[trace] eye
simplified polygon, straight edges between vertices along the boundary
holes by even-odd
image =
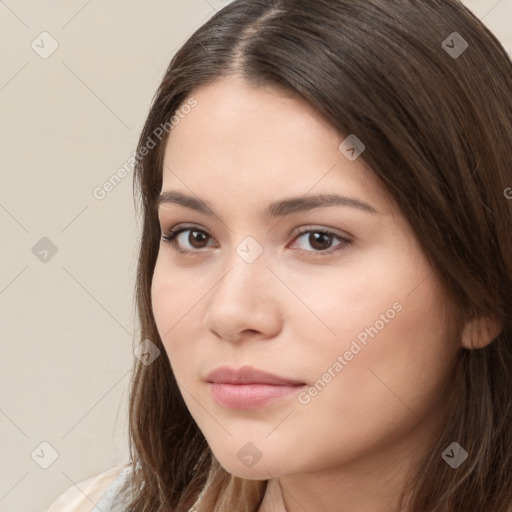
[[[299,236],[294,240],[299,240],[303,238],[309,246],[315,249],[314,251],[299,249],[304,252],[312,253],[316,256],[320,256],[329,255],[344,248],[352,243],[352,240],[347,237],[341,235],[329,230],[317,228],[299,228]],[[339,243],[332,250],[333,239],[338,239]],[[304,237],[304,235],[308,235],[308,237]]]
[[[298,249],[302,252],[312,253],[315,256],[322,256],[329,255],[350,245],[353,241],[346,237],[329,230],[317,228],[299,228],[299,235],[294,240],[299,240],[306,235],[310,235],[303,239],[315,250]],[[203,245],[211,236],[208,232],[195,226],[175,226],[166,234],[162,236],[162,241],[171,245],[173,249],[180,253],[185,254],[196,255],[202,253],[201,249],[203,249],[208,246]],[[339,242],[332,250],[333,239],[337,239]],[[187,243],[189,248],[183,248],[183,243]],[[180,236],[183,234],[189,232],[188,236]]]
[[[162,235],[162,241],[171,245],[178,253],[189,254],[198,253],[197,249],[202,249],[201,245],[209,236],[211,239],[211,235],[207,232],[194,226],[173,227],[166,235]],[[189,232],[189,236],[182,237],[182,242],[185,241],[189,243],[193,250],[188,249],[184,249],[178,244],[181,233]]]

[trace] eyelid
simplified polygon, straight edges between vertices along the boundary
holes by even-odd
[[[295,229],[291,234],[300,235],[310,232],[323,232],[334,235],[340,238],[351,239],[355,238],[347,232],[343,231],[333,228],[326,227],[318,225],[307,225],[305,226],[301,226]]]

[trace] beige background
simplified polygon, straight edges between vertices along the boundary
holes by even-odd
[[[43,512],[65,488],[127,459],[126,398],[136,326],[133,293],[139,225],[134,215],[131,173],[100,201],[92,195],[131,156],[154,93],[173,54],[192,32],[229,1],[201,0],[76,0],[70,1],[0,0],[1,67],[0,72],[0,216],[2,264],[0,270],[1,351],[0,366],[0,512]],[[467,4],[512,52],[512,0],[466,0]],[[58,49],[46,58],[39,55],[50,50],[55,43]]]

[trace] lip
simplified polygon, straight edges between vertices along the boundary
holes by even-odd
[[[291,386],[304,385],[305,383],[301,381],[283,377],[262,370],[256,369],[248,365],[245,365],[240,368],[236,369],[226,366],[219,367],[207,375],[205,380],[210,383],[235,384],[264,384],[280,386]]]
[[[216,401],[225,408],[238,409],[254,409],[288,396],[304,386],[304,382],[283,377],[250,367],[246,365],[238,369],[223,366],[210,373],[206,378],[211,392]]]
[[[296,392],[304,386],[302,385],[283,385],[261,384],[240,384],[208,383],[214,398],[221,406],[231,409],[254,409],[286,397]]]

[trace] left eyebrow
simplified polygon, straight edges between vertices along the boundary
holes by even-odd
[[[310,210],[323,207],[329,207],[338,206],[354,208],[364,212],[376,215],[381,215],[374,207],[356,198],[331,194],[322,194],[314,196],[298,197],[290,198],[272,203],[263,211],[265,217],[282,217],[291,213]],[[177,191],[166,191],[161,193],[157,200],[157,209],[163,204],[174,203],[199,212],[209,216],[216,216],[212,209],[202,200],[182,193]]]
[[[333,194],[322,194],[312,196],[291,198],[272,203],[267,208],[264,212],[266,216],[273,217],[281,217],[291,213],[310,210],[323,207],[331,207],[338,206],[355,208],[368,213],[375,214],[379,214],[375,208],[368,204],[358,199],[350,197]]]

